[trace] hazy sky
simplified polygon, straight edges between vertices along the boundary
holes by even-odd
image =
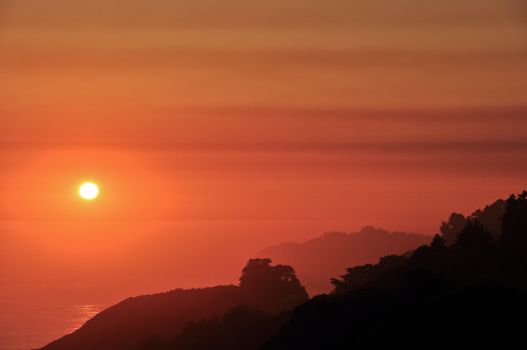
[[[311,237],[325,230],[354,230],[371,223],[389,229],[435,233],[441,220],[454,210],[468,212],[494,199],[525,189],[527,142],[527,6],[523,0],[294,0],[268,1],[216,0],[148,1],[0,0],[0,225],[0,264],[0,279],[13,281],[14,276],[49,278],[49,274],[66,283],[77,280],[80,271],[103,284],[125,270],[131,273],[127,293],[139,289],[141,279],[148,278],[151,288],[219,282],[208,278],[214,258],[224,261],[225,270],[213,272],[218,279],[235,277],[243,261],[265,245]],[[74,188],[86,178],[101,183],[101,199],[90,207],[78,200]],[[191,277],[183,266],[197,264]],[[40,263],[27,262],[30,255]]]
[[[495,130],[496,119],[502,118],[500,108],[524,106],[527,87],[527,7],[523,1],[467,0],[446,1],[418,0],[265,1],[126,1],[82,1],[2,0],[0,19],[0,72],[2,79],[0,89],[3,143],[78,144],[192,143],[196,144],[254,142],[340,142],[429,141],[465,141],[469,137],[483,140],[501,138],[503,133],[521,139],[525,131],[524,124],[518,129],[515,119]],[[466,136],[463,113],[441,118],[429,113],[438,109],[456,109],[494,107],[492,117],[475,112],[467,119],[478,128]],[[373,117],[364,112],[370,110],[404,110],[395,116]],[[520,119],[526,112],[520,109],[516,114]]]

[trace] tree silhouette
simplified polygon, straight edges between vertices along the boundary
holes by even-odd
[[[257,297],[253,304],[258,306],[263,310],[273,312],[290,309],[308,300],[308,294],[296,276],[293,267],[286,265],[281,265],[271,266],[271,259],[250,259],[242,271],[240,279],[240,286],[248,295]]]
[[[456,243],[459,233],[466,227],[467,220],[463,214],[457,213],[452,213],[449,218],[448,222],[443,222],[440,227],[440,231],[447,245],[451,245]]]
[[[286,349],[339,348],[421,347],[433,341],[435,347],[449,347],[453,344],[469,348],[480,347],[513,348],[515,343],[524,343],[524,332],[517,320],[527,314],[527,253],[527,192],[510,197],[504,209],[500,200],[467,218],[455,213],[442,227],[444,236],[436,236],[430,245],[419,247],[408,257],[393,257],[382,259],[378,263],[349,268],[347,274],[338,279],[334,279],[335,290],[332,294],[314,298],[295,309],[294,317],[281,327],[280,333],[268,341],[263,349],[274,350]],[[503,231],[501,240],[480,218],[488,218],[491,226],[503,214]],[[445,246],[444,239],[449,238],[456,241]]]
[[[470,217],[477,220],[494,236],[500,236],[502,233],[502,223],[504,214],[507,206],[506,201],[500,199],[491,204],[484,207],[484,209],[479,209],[474,212]]]
[[[437,234],[436,234],[430,245],[431,248],[435,250],[441,250],[445,248],[446,247],[446,243],[445,239],[441,236]]]
[[[506,201],[500,199],[489,205],[475,211],[470,215],[466,217],[462,214],[458,213],[452,213],[450,216],[448,221],[442,223],[440,227],[440,231],[447,245],[451,245],[455,244],[459,235],[464,229],[467,224],[470,220],[477,221],[489,232],[495,237],[501,236],[502,232],[502,222],[507,205]]]
[[[503,218],[503,227],[502,240],[503,244],[513,251],[519,250],[523,250],[527,244],[527,191],[525,191],[518,196],[512,195],[506,200],[506,211]]]
[[[390,255],[381,258],[378,264],[368,264],[352,267],[347,269],[347,273],[339,279],[334,278],[330,280],[335,287],[335,291],[342,292],[358,289],[371,283],[387,272],[396,269],[400,266],[404,265],[408,259],[402,256]]]
[[[468,220],[468,221],[464,229],[460,233],[457,240],[456,245],[458,247],[465,250],[483,249],[490,246],[492,244],[493,240],[492,234],[477,220]]]

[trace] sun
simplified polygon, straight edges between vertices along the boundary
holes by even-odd
[[[92,182],[84,182],[79,188],[79,193],[80,197],[86,200],[92,200],[98,197],[100,191],[98,185]]]

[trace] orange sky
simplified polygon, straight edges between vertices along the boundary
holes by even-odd
[[[527,7],[522,0],[398,0],[291,0],[256,2],[237,0],[126,1],[2,0],[0,8],[0,284],[9,284],[13,295],[36,285],[48,291],[58,288],[119,296],[164,288],[210,284],[234,280],[245,259],[269,244],[309,238],[327,230],[354,230],[371,223],[388,229],[435,233],[441,219],[454,210],[467,212],[492,200],[525,189],[527,144]],[[93,203],[81,202],[75,194],[76,186],[86,178],[100,182],[101,198]]]

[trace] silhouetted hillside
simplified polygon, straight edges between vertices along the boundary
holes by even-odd
[[[482,224],[493,236],[500,236],[502,232],[502,221],[506,208],[506,201],[500,199],[491,204],[486,206],[482,209],[478,209],[470,215],[465,217],[463,214],[453,212],[447,221],[443,222],[440,227],[440,231],[447,245],[450,245],[455,243],[459,234],[470,220],[474,221],[475,220]]]
[[[239,286],[230,285],[199,289],[184,290],[180,289],[164,293],[130,298],[101,312],[78,330],[44,347],[43,350],[120,350],[135,349],[147,339],[168,339],[180,333],[184,325],[191,321],[197,321],[218,316],[239,305],[246,305],[259,312],[271,315],[294,307],[308,300],[307,293],[296,277],[292,267],[282,265],[270,266],[270,259],[252,259],[248,263],[242,272]]]
[[[527,207],[527,192],[508,199],[503,217],[501,234],[496,235],[474,218],[468,220],[453,245],[447,245],[444,238],[438,235],[431,243],[420,247],[410,254],[385,256],[376,264],[368,264],[349,268],[346,274],[332,280],[335,289],[330,295],[320,295],[297,307],[294,311],[270,316],[245,308],[234,309],[221,317],[187,325],[181,334],[167,341],[151,339],[138,350],[200,350],[217,349],[240,350],[339,349],[356,348],[428,348],[477,347],[516,348],[525,343],[523,318],[527,311]]]
[[[345,233],[337,232],[327,233],[320,237],[301,243],[286,243],[261,250],[257,255],[261,256],[270,257],[273,261],[290,265],[294,267],[299,278],[307,288],[311,295],[329,292],[332,288],[330,282],[332,277],[342,274],[347,266],[352,266],[376,262],[382,256],[394,254],[401,254],[430,242],[433,237],[430,236],[398,232],[390,232],[369,226],[356,233]]]
[[[180,334],[168,339],[164,339],[159,336],[153,336],[144,340],[136,350],[213,350],[217,349],[226,350],[257,350],[272,337],[278,334],[280,328],[291,316],[291,312],[285,312],[275,315],[269,315],[244,306],[240,306],[230,310],[222,316],[196,322],[190,322],[185,326]]]
[[[378,264],[353,267],[339,279],[334,279],[335,290],[333,294],[316,297],[296,309],[293,316],[263,348],[273,350],[298,348],[305,349],[335,348],[420,347],[480,347],[512,348],[525,344],[523,321],[527,307],[527,191],[518,196],[511,196],[506,202],[499,236],[492,232],[476,218],[469,218],[453,245],[447,246],[443,237],[436,236],[430,246],[421,246],[409,257],[396,256],[384,257]]]
[[[331,280],[335,288],[331,294],[317,296],[308,301],[305,291],[289,266],[271,266],[269,258],[251,260],[243,271],[239,286],[228,286],[199,291],[202,297],[189,297],[194,291],[177,291],[179,297],[172,302],[162,301],[158,295],[148,302],[134,303],[111,313],[112,317],[103,313],[77,332],[87,332],[76,338],[77,343],[66,338],[45,349],[213,350],[251,350],[375,348],[386,347],[409,348],[468,347],[522,348],[525,342],[523,319],[527,310],[527,191],[517,196],[512,196],[504,203],[499,235],[492,231],[476,217],[469,217],[453,243],[448,246],[444,237],[437,234],[429,245],[423,245],[409,254],[384,256],[377,264],[367,264],[348,268],[346,274]],[[117,337],[124,337],[127,342],[115,343]],[[97,323],[100,331],[88,331]],[[340,239],[346,235],[332,235]],[[211,297],[219,292],[221,297]],[[189,298],[181,297],[188,292]]]

